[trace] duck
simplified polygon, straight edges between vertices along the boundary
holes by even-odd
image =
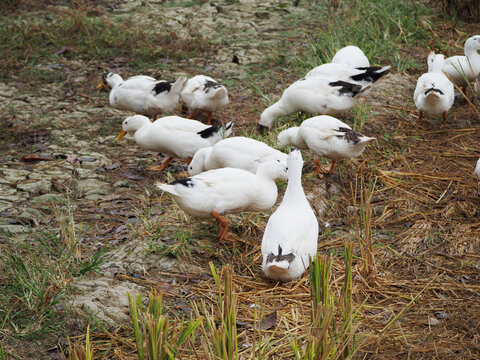
[[[296,112],[301,111],[315,115],[321,114],[328,115],[333,115],[350,110],[354,105],[354,98],[368,89],[372,85],[363,86],[355,83],[313,76],[298,80],[285,89],[279,101],[265,109],[262,113],[258,124],[258,128],[260,132],[271,129],[276,118]]]
[[[287,160],[288,172],[288,184],[282,202],[268,220],[262,240],[261,248],[262,256],[262,268],[266,276],[276,281],[289,281],[300,277],[309,267],[310,258],[315,256],[317,252],[318,232],[319,227],[317,219],[306,197],[301,183],[303,160],[300,150],[295,149],[290,152]]]
[[[203,75],[198,75],[188,79],[180,95],[183,102],[191,111],[189,118],[193,118],[195,116],[195,112],[200,111],[208,112],[208,124],[211,124],[213,113],[228,104],[229,102],[227,89],[210,77]]]
[[[138,115],[126,117],[122,124],[122,130],[116,140],[119,141],[126,133],[133,133],[135,141],[139,146],[148,151],[160,152],[166,154],[168,158],[160,165],[147,168],[150,170],[159,171],[164,170],[173,158],[177,158],[186,159],[188,164],[197,150],[205,147],[212,146],[219,141],[225,136],[229,136],[232,132],[233,122],[229,122],[224,127],[210,126],[198,121],[184,118],[177,116],[169,116],[163,117],[152,123],[146,116]]]
[[[356,46],[349,45],[338,50],[332,59],[330,63],[342,64],[353,68],[364,67],[369,67],[370,63],[368,59],[360,48]]]
[[[356,131],[346,124],[332,116],[324,115],[310,118],[303,121],[299,127],[292,127],[279,133],[278,138],[279,143],[283,146],[292,145],[301,150],[310,150],[319,157],[325,157],[331,160],[331,165],[329,169],[320,169],[320,158],[316,159],[316,173],[319,178],[323,178],[323,174],[331,174],[333,173],[336,162],[342,159],[358,157],[362,154],[368,144],[377,139],[372,137],[367,137]]]
[[[474,172],[478,179],[480,180],[480,157],[477,161],[476,166]]]
[[[390,66],[380,67],[376,66],[368,67],[359,67],[355,68],[347,65],[335,63],[327,63],[318,66],[307,73],[305,77],[322,77],[328,79],[344,81],[365,86],[372,84],[385,75],[388,74],[391,68]]]
[[[180,76],[177,80],[173,82],[162,80],[157,80],[153,77],[142,75],[134,76],[127,79],[123,80],[121,76],[112,72],[102,75],[102,82],[96,87],[99,89],[106,89],[111,88],[109,96],[109,101],[112,107],[122,110],[128,110],[140,115],[151,116],[156,120],[159,114],[166,112],[171,112],[175,107],[179,100],[180,93],[187,79],[185,76]]]
[[[480,55],[478,52],[480,49],[480,35],[476,35],[466,39],[464,46],[464,52],[465,56],[452,56],[445,59],[445,63],[442,69],[448,76],[451,81],[459,87],[463,88],[464,94],[467,86],[467,82],[465,78],[467,78],[470,83],[474,82],[480,73]]]
[[[159,189],[171,195],[178,205],[186,214],[204,219],[214,217],[217,221],[219,229],[219,240],[221,241],[227,238],[229,222],[224,216],[226,214],[237,213],[246,211],[251,212],[265,211],[273,207],[276,202],[278,194],[276,179],[287,179],[287,165],[274,159],[259,165],[256,174],[240,169],[230,167],[210,170],[191,177],[174,181],[168,184],[160,183],[155,184]]]
[[[447,114],[454,102],[455,96],[454,84],[441,72],[445,62],[444,55],[438,54],[431,52],[428,57],[427,61],[429,69],[429,72],[424,74],[419,77],[414,94],[414,101],[419,113],[418,122],[420,123],[424,114],[425,113],[434,116],[443,115],[444,125],[445,126],[447,118]]]
[[[256,173],[258,166],[262,163],[272,160],[279,160],[286,165],[287,154],[271,147],[264,143],[247,137],[236,136],[221,140],[212,147],[206,147],[198,150],[193,157],[189,165],[188,170],[190,176],[196,175],[204,171],[226,167],[240,168],[253,173]]]

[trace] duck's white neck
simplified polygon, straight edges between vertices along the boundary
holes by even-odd
[[[300,127],[292,127],[283,131],[279,134],[278,139],[281,145],[286,146],[291,145],[299,149],[303,149],[304,150],[308,148],[303,139],[300,135],[299,131]]]
[[[436,55],[431,66],[431,72],[440,73],[441,73],[445,62],[444,56],[439,54],[440,55]]]
[[[108,78],[107,81],[108,85],[112,88],[118,85],[123,82],[123,80],[121,76],[117,74],[114,74]]]
[[[212,168],[209,163],[211,162],[210,157],[211,153],[213,148],[211,147],[200,148],[195,154],[195,158],[196,157],[198,153],[199,157],[199,161],[203,164],[203,169],[207,169]]]
[[[276,119],[277,118],[284,115],[289,115],[289,113],[284,104],[282,100],[279,100],[279,101],[269,107],[263,111],[260,117],[259,124],[265,126],[269,128],[271,128],[273,124]]]
[[[140,130],[144,131],[148,131],[148,130],[153,124],[147,117],[143,116],[141,118],[137,119],[137,120],[133,126],[128,128],[126,131],[129,133],[135,133]]]
[[[301,182],[302,168],[303,162],[297,164],[289,164],[288,175],[288,183],[287,188],[285,192],[284,199],[286,201],[290,201],[293,199],[297,199],[304,198],[305,196]]]
[[[472,62],[472,59],[477,59],[478,62],[480,59],[480,55],[478,52],[478,47],[473,45],[467,44],[465,47],[465,56],[467,56]]]

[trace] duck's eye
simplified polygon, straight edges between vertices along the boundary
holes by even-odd
[[[288,167],[286,167],[287,172],[288,171]]]
[[[280,162],[280,160],[277,160],[277,162]]]

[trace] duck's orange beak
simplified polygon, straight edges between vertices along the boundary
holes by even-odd
[[[100,91],[107,90],[106,86],[105,85],[102,81],[101,83],[99,83],[96,87],[96,89]]]
[[[117,137],[116,140],[117,142],[123,138],[126,134],[126,131],[124,131],[123,128]]]

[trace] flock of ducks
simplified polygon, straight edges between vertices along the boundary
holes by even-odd
[[[431,52],[428,57],[427,61],[428,67],[428,72],[424,74],[418,79],[416,88],[414,94],[414,101],[416,106],[419,111],[419,123],[424,113],[429,115],[436,116],[442,115],[445,126],[447,118],[447,114],[454,102],[455,96],[454,83],[465,94],[467,86],[474,83],[474,91],[479,92],[480,64],[480,35],[476,35],[467,39],[464,46],[465,56],[455,56],[445,59],[444,55],[438,54]]]
[[[227,89],[208,76],[198,75],[188,79],[183,76],[172,82],[145,76],[136,76],[123,80],[118,74],[107,73],[98,88],[110,87],[109,103],[115,108],[132,111],[138,114],[124,119],[118,141],[127,133],[133,134],[137,144],[144,149],[167,154],[166,158],[161,165],[148,168],[152,170],[163,170],[173,158],[184,159],[188,164],[189,177],[166,184],[158,183],[157,187],[172,196],[182,210],[188,214],[200,218],[215,218],[218,224],[220,241],[228,238],[228,220],[224,215],[246,211],[267,211],[276,204],[278,193],[276,178],[289,181],[281,204],[269,219],[263,236],[261,249],[263,257],[262,268],[267,277],[277,280],[286,281],[300,277],[309,266],[309,258],[317,253],[318,222],[302,188],[302,174],[303,160],[300,150],[309,150],[317,157],[316,174],[320,177],[333,172],[337,161],[360,156],[366,148],[375,138],[363,135],[331,115],[350,110],[358,96],[367,93],[375,82],[390,71],[390,67],[372,66],[360,48],[349,45],[336,53],[331,62],[314,68],[284,91],[280,100],[263,111],[258,124],[260,131],[270,130],[278,117],[301,111],[315,115],[298,125],[279,132],[278,141],[281,147],[292,145],[296,148],[288,155],[257,140],[238,136],[228,138],[232,131],[233,123],[229,122],[222,127],[211,125],[212,114],[229,103]],[[466,87],[466,79],[479,87],[480,61],[480,35],[468,39],[465,44],[465,56],[457,56],[445,59],[443,55],[432,53],[427,57],[428,71],[419,78],[414,96],[420,119],[425,114],[446,118],[455,98],[453,81],[458,87]],[[157,119],[158,115],[174,110],[180,98],[191,112],[190,117],[168,116]],[[193,119],[200,112],[208,113],[208,125]],[[332,161],[328,169],[320,169],[320,156]],[[480,159],[475,170],[480,179]],[[460,68],[465,76],[457,75]]]

